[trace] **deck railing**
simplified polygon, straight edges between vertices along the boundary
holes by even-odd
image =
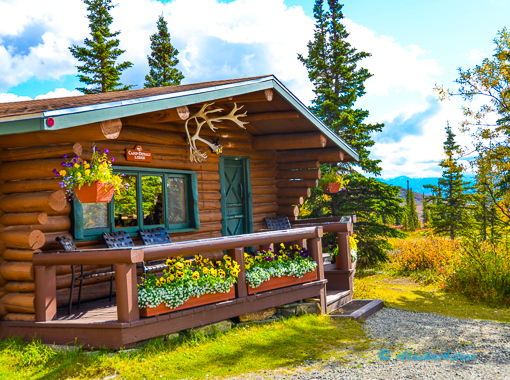
[[[57,308],[56,289],[56,266],[63,265],[103,264],[114,264],[118,322],[133,322],[139,319],[136,263],[160,259],[196,254],[203,254],[220,251],[224,251],[242,267],[235,287],[237,299],[248,297],[244,261],[244,251],[246,247],[293,241],[306,240],[308,249],[317,264],[317,281],[324,281],[321,239],[323,235],[323,228],[315,225],[292,229],[199,240],[110,250],[102,249],[48,253],[34,255],[35,285],[35,312],[36,321],[50,321],[56,317]],[[326,289],[322,285],[319,296],[322,310],[326,310]]]

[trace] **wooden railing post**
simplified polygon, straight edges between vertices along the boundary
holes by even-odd
[[[34,266],[35,278],[35,298],[34,302],[35,312],[35,320],[38,322],[52,321],[56,316],[57,310],[56,285],[56,266]]]
[[[337,232],[338,255],[336,261],[336,268],[340,270],[350,270],[351,268],[350,242],[349,239],[350,232]]]
[[[319,237],[310,239],[307,240],[307,244],[308,250],[311,254],[313,259],[317,264],[317,280],[324,280],[323,256],[322,255],[322,228],[320,227]],[[322,286],[320,292],[319,297],[320,301],[320,305],[322,314],[327,314],[327,309],[326,286]]]
[[[248,294],[246,279],[245,265],[244,260],[244,248],[234,248],[236,249],[227,250],[227,254],[234,260],[239,264],[240,268],[240,273],[239,271],[237,282],[235,286],[236,292],[236,298],[242,298],[247,296]]]
[[[115,272],[116,295],[117,305],[117,312],[118,322],[131,322],[139,320],[138,296],[137,291],[137,278],[136,264],[114,264]]]

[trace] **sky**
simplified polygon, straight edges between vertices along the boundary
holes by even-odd
[[[391,178],[404,175],[416,178],[441,176],[438,164],[443,154],[442,145],[446,135],[444,129],[448,121],[457,133],[457,140],[470,151],[471,143],[468,135],[456,131],[462,118],[461,107],[464,103],[458,98],[440,102],[433,88],[436,83],[454,90],[459,67],[467,70],[492,55],[497,31],[505,27],[510,10],[510,0],[434,0],[420,1],[398,0],[345,0],[343,11],[351,45],[372,55],[359,63],[374,75],[366,81],[366,93],[355,105],[371,112],[367,122],[386,124],[382,132],[374,135],[373,157],[382,160],[382,177]],[[156,20],[162,13],[168,22],[172,43],[179,51],[179,68],[185,76],[183,84],[214,80],[273,74],[306,104],[310,104],[313,94],[306,70],[297,59],[297,53],[307,54],[306,44],[314,37],[313,0],[116,0],[117,7],[110,11],[114,19],[111,30],[120,32],[120,47],[125,50],[119,61],[128,60],[135,64],[120,77],[123,83],[143,88],[144,77],[148,73],[147,56],[150,52],[150,35],[156,32]],[[67,49],[73,44],[82,45],[89,34],[86,6],[81,0],[0,0],[0,102],[80,95],[74,88],[82,86],[76,76],[78,63]]]

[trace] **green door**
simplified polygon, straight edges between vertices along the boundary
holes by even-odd
[[[228,236],[244,234],[253,232],[252,210],[251,199],[251,188],[249,166],[249,157],[220,156],[220,163],[221,204],[222,214],[222,232],[223,236]]]

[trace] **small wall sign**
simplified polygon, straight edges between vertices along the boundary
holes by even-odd
[[[132,161],[141,162],[139,161],[148,162],[152,162],[152,152],[148,151],[144,151],[141,145],[137,145],[134,149],[126,149],[126,160],[128,161]]]

